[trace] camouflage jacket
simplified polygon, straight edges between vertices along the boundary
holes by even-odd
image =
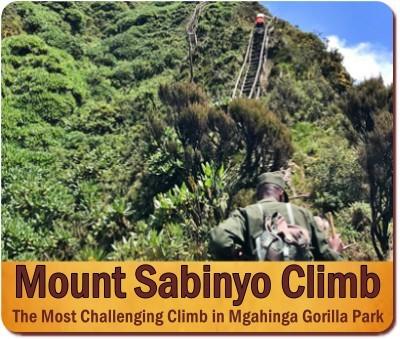
[[[247,207],[238,209],[233,212],[230,217],[211,230],[210,235],[210,250],[216,260],[256,260],[255,249],[255,239],[260,236],[264,229],[264,216],[271,215],[276,212],[280,213],[287,220],[306,229],[309,233],[311,240],[311,249],[314,260],[319,260],[332,261],[341,260],[341,255],[330,248],[324,233],[318,228],[311,213],[305,209],[291,204],[292,215],[288,215],[288,210],[285,203],[276,201],[270,198],[267,198]]]

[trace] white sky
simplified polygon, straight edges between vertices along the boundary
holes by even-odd
[[[338,36],[332,35],[327,37],[328,41],[328,49],[331,50],[336,49],[344,56],[343,64],[352,77],[358,82],[373,77],[381,75],[386,85],[392,84],[393,77],[392,54],[367,42],[363,42],[353,45],[349,45],[344,39],[340,39]]]

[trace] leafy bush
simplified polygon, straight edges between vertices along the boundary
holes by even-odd
[[[5,83],[8,85],[5,93],[13,96],[8,98],[13,106],[37,114],[50,123],[54,123],[59,122],[64,115],[71,115],[81,104],[85,91],[82,78],[78,75],[74,61],[68,54],[48,46],[39,38],[33,36],[23,35],[8,38],[3,45],[3,62],[8,66],[4,68],[3,74]]]
[[[236,124],[239,132],[241,145],[243,149],[244,157],[240,167],[240,176],[241,188],[254,184],[256,177],[263,172],[276,170],[285,165],[293,152],[289,131],[285,125],[281,123],[274,113],[270,112],[258,102],[254,100],[246,99],[238,99],[233,101],[229,106],[229,112]]]
[[[377,260],[377,257],[372,244],[371,235],[371,209],[368,203],[364,203],[356,202],[338,212],[336,216],[336,220],[337,232],[340,233],[345,245],[349,246],[343,253],[344,258],[348,260],[359,261]]]
[[[311,191],[311,199],[315,208],[324,212],[331,211],[336,211],[348,206],[355,201],[367,199],[367,192],[364,183],[364,175],[361,167],[358,161],[358,153],[356,149],[349,147],[347,141],[339,135],[335,134],[332,129],[325,131],[310,123],[297,123],[293,130],[294,142],[297,152],[295,158],[295,162],[304,164],[304,174],[309,182],[301,188],[308,187]]]
[[[342,227],[353,228],[355,231],[360,232],[367,230],[370,230],[371,222],[371,209],[369,204],[361,202],[355,202],[349,206],[339,211],[336,216],[336,221],[338,225]]]
[[[376,252],[380,260],[386,259],[390,254],[391,223],[393,216],[393,149],[392,145],[393,139],[393,116],[392,97],[393,87],[386,87],[381,77],[367,80],[354,87],[349,93],[345,107],[345,113],[351,122],[353,128],[357,133],[361,148],[360,161],[365,171],[369,183],[370,203],[372,211],[372,227],[371,231],[373,244]]]
[[[146,260],[199,260],[208,258],[208,231],[214,226],[225,216],[226,212],[228,195],[226,191],[226,172],[223,167],[217,169],[210,164],[203,164],[201,176],[197,179],[190,177],[190,187],[183,183],[180,187],[176,186],[166,193],[158,194],[154,201],[155,211],[148,219],[148,226],[142,222],[138,222],[134,227],[134,231],[127,237],[113,245],[114,250],[108,258],[115,260],[122,260],[139,258]]]
[[[180,224],[166,224],[164,228],[159,233],[155,230],[149,230],[147,226],[144,222],[139,222],[135,227],[135,231],[130,233],[127,238],[124,237],[122,241],[113,244],[113,251],[109,254],[108,259],[121,261],[122,260],[130,260],[134,259],[138,260],[187,260],[192,256],[187,250],[187,239],[183,236],[183,231]]]
[[[365,198],[365,190],[363,187],[363,174],[361,168],[358,163],[358,159],[357,152],[339,145],[333,148],[326,148],[324,153],[319,156],[317,160],[313,161],[306,169],[306,175],[312,179],[313,185],[312,197],[315,206],[320,208],[324,211],[332,211],[338,210],[363,197],[363,190]]]

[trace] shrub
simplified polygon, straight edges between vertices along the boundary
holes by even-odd
[[[36,113],[45,120],[51,123],[59,122],[62,117],[66,115],[71,115],[77,107],[81,105],[85,90],[82,79],[76,71],[74,61],[68,54],[48,46],[40,39],[36,37],[22,35],[9,38],[5,42],[3,46],[3,62],[7,64],[7,68],[4,69],[3,75],[8,85],[8,94],[12,95],[11,100],[13,106],[28,111]]]
[[[314,124],[305,122],[301,123],[297,123],[292,130],[294,143],[296,151],[294,159],[296,163],[304,165],[304,176],[300,179],[304,181],[307,177],[307,183],[299,182],[300,190],[311,189],[311,200],[315,208],[326,212],[339,210],[347,206],[356,201],[367,199],[367,189],[364,183],[364,174],[358,160],[358,153],[357,149],[350,147],[345,139],[341,136],[337,134],[331,129],[323,130]],[[301,178],[295,178],[297,181]]]
[[[228,110],[236,124],[240,137],[241,146],[243,150],[244,156],[240,166],[240,177],[239,181],[242,187],[254,186],[255,178],[263,172],[277,170],[284,166],[291,155],[293,151],[289,131],[285,125],[281,123],[274,113],[270,112],[258,101],[247,99],[236,99],[230,104]]]
[[[141,222],[135,224],[133,232],[121,241],[114,243],[112,252],[109,257],[114,260],[141,258],[150,260],[154,259],[163,260],[203,260],[208,258],[208,231],[226,216],[228,196],[226,182],[226,172],[223,167],[217,169],[210,164],[202,164],[202,173],[198,179],[190,177],[188,187],[184,182],[180,187],[176,186],[167,192],[158,194],[154,200],[154,212],[148,219],[148,224]]]
[[[362,164],[368,180],[370,197],[370,203],[372,211],[372,221],[371,234],[375,250],[380,260],[387,258],[390,254],[390,244],[391,222],[393,215],[393,157],[392,153],[393,131],[393,107],[389,107],[392,103],[392,94],[393,88],[385,86],[381,77],[379,78],[366,80],[358,85],[349,92],[345,108],[345,112],[351,123],[359,138],[361,149],[360,163]]]
[[[140,222],[135,225],[135,231],[131,232],[125,239],[125,237],[120,241],[113,244],[113,251],[108,255],[108,259],[121,261],[128,260],[186,260],[192,258],[191,254],[187,251],[187,239],[184,237],[182,228],[180,224],[166,224],[160,232],[152,229],[149,230],[147,224],[143,222]]]
[[[360,261],[369,260],[376,260],[377,257],[373,247],[370,233],[371,225],[371,209],[368,203],[356,202],[341,210],[336,215],[336,220],[337,232],[340,233],[342,239],[345,245],[350,245],[343,253],[344,258],[348,260]]]
[[[363,185],[363,173],[358,161],[358,155],[355,150],[349,149],[342,145],[337,144],[334,148],[326,148],[322,154],[314,161],[310,163],[306,170],[306,174],[311,180],[313,184],[312,195],[314,206],[321,209],[325,212],[338,210],[366,196],[365,188]]]

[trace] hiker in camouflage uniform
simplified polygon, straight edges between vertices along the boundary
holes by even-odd
[[[327,239],[325,235],[317,225],[311,213],[307,210],[289,203],[285,188],[285,182],[280,172],[269,172],[259,176],[257,181],[257,203],[234,211],[229,218],[211,230],[211,236],[210,249],[216,259],[223,260],[318,260],[326,260],[335,261],[341,259],[340,253],[344,246],[338,235]],[[282,220],[284,227],[270,225],[278,225]]]

